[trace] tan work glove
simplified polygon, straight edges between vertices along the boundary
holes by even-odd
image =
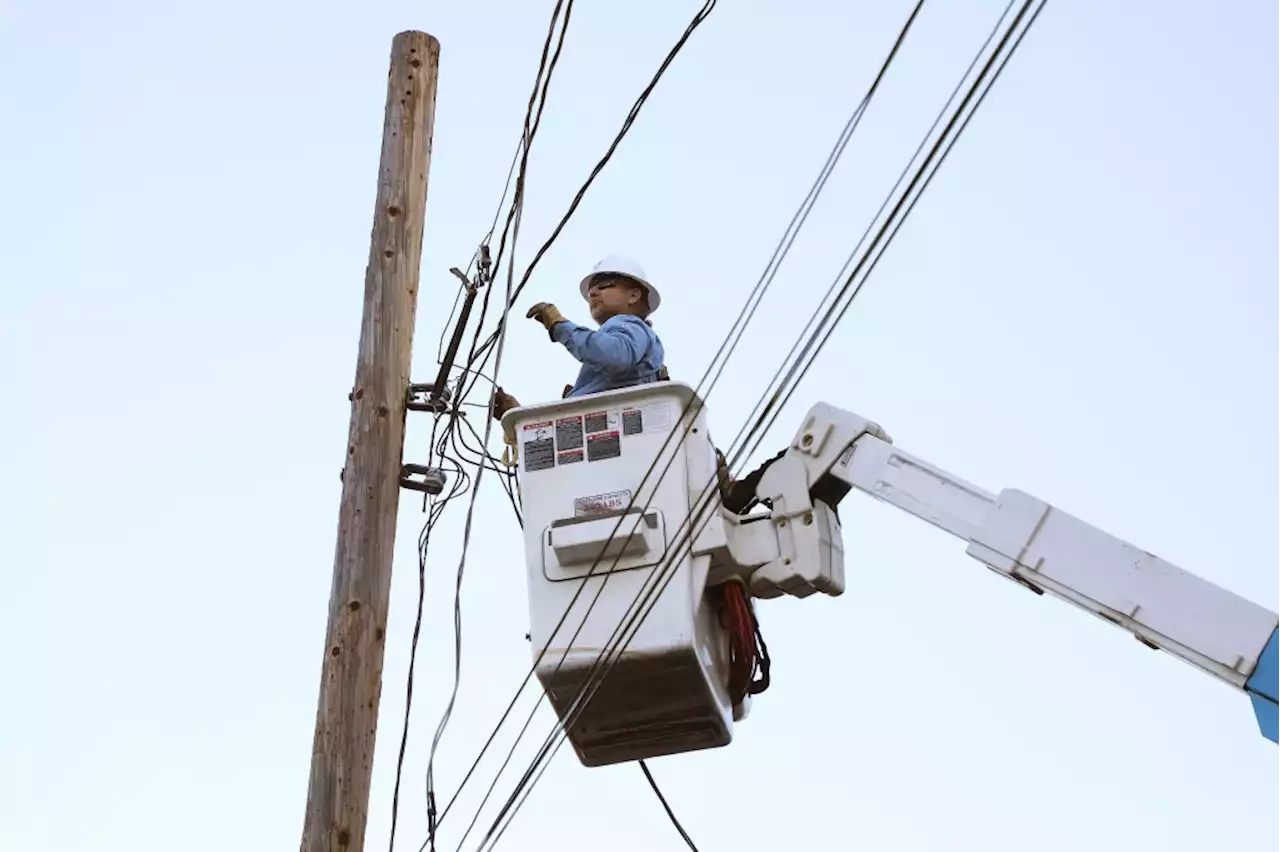
[[[567,320],[555,305],[547,302],[540,302],[531,307],[526,316],[539,322],[551,333],[556,324]]]
[[[501,420],[505,413],[520,406],[517,399],[504,391],[501,387],[496,387],[491,407],[492,415],[495,420]]]

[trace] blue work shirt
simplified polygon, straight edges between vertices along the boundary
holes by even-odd
[[[618,315],[609,319],[594,331],[566,320],[555,325],[551,337],[563,345],[582,365],[576,382],[566,397],[573,397],[643,384],[656,381],[665,358],[662,343],[650,325],[635,315]]]

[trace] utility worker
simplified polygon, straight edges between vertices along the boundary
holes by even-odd
[[[654,382],[666,377],[663,345],[647,319],[660,305],[660,293],[647,279],[642,268],[632,260],[614,254],[600,261],[580,283],[580,291],[599,329],[593,330],[568,321],[552,303],[536,303],[526,314],[546,328],[551,339],[565,347],[582,365],[575,384],[565,386],[563,397],[567,398]],[[498,386],[493,401],[493,416],[498,419],[520,403]]]
[[[637,263],[623,256],[611,255],[599,262],[580,284],[580,291],[600,329],[593,331],[567,320],[552,303],[536,303],[526,314],[546,328],[552,340],[564,346],[582,365],[576,383],[564,387],[563,398],[578,396],[668,379],[663,346],[647,319],[660,305],[660,295]],[[735,513],[745,514],[754,502],[756,485],[767,464],[740,482],[733,480],[721,451],[716,450],[717,476],[724,505]],[[495,390],[492,412],[495,419],[501,419],[506,412],[519,406],[518,400],[498,386]]]

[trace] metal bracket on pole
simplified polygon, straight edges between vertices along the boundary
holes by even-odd
[[[430,395],[432,403],[445,400],[448,382],[478,291],[488,283],[490,274],[490,256],[487,244],[481,244],[474,283],[460,270],[455,267],[448,270],[461,281],[465,292],[465,296],[460,313],[444,355],[441,360],[438,374]]]
[[[443,413],[448,409],[448,404],[451,400],[451,394],[447,386],[441,387],[437,393],[437,386],[433,383],[415,383],[408,386],[406,394],[406,408],[411,411]]]
[[[432,496],[442,493],[446,482],[446,476],[441,469],[411,463],[402,465],[399,480],[400,486],[405,489],[419,491]],[[415,475],[422,479],[414,479]]]

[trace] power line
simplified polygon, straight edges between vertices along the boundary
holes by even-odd
[[[639,766],[642,772],[672,823],[691,851],[691,852],[699,852],[695,844],[681,824],[658,786],[645,761],[641,759]]]
[[[1034,0],[1025,0],[1001,41],[984,66],[973,86],[960,104],[908,187],[866,253],[849,274],[845,281],[840,294],[828,309],[823,321],[826,327],[811,356],[809,356],[777,406],[761,435],[766,434],[794,393],[795,389],[807,374],[819,354],[825,346],[873,270],[933,179],[939,169],[979,108],[1040,14],[1048,0],[1041,0],[1037,6]],[[1034,4],[1035,8],[1027,22],[1002,58],[970,109],[963,119],[957,122],[988,72],[992,69],[993,65],[1026,14]],[[867,266],[869,258],[890,222],[894,220],[899,208],[904,211],[898,216],[879,251]],[[855,285],[854,280],[865,264],[866,269]],[[1010,1],[1001,20],[1006,16],[1013,5],[1014,0]],[[923,173],[930,165],[936,154],[937,159],[927,174]],[[921,182],[919,188],[912,197],[911,193],[917,182]],[[841,271],[852,261],[854,254],[851,254]],[[838,312],[833,313],[837,305],[841,305]],[[954,127],[956,132],[947,137]],[[945,148],[941,147],[946,139]],[[756,447],[760,443],[757,438]],[[881,210],[886,206],[882,203]],[[801,352],[802,360],[805,353]],[[907,202],[909,195],[912,199]]]
[[[393,850],[398,819],[399,796],[409,729],[417,648],[420,636],[425,592],[425,560],[430,535],[448,503],[470,490],[472,494],[464,534],[463,556],[459,566],[455,599],[455,664],[454,681],[449,703],[433,740],[427,773],[427,805],[429,828],[428,844],[434,847],[435,798],[434,783],[434,756],[455,701],[460,681],[462,644],[460,616],[460,596],[463,568],[480,477],[485,469],[494,467],[486,451],[478,463],[474,487],[462,464],[454,462],[454,486],[447,497],[426,507],[429,515],[419,538],[419,590],[415,623],[411,640],[409,671],[406,678],[406,706],[394,788],[389,848]],[[529,149],[540,118],[551,76],[560,54],[574,0],[556,0],[525,118],[523,132],[506,179],[502,198],[484,243],[492,236],[518,160],[520,168],[512,211],[518,223],[518,211],[522,207],[524,177]],[[435,444],[440,413],[433,419],[431,453],[439,455],[442,463],[448,462],[448,443],[458,450],[457,419],[463,415],[456,404],[440,442]],[[563,5],[565,12],[555,52],[548,62],[548,54]],[[441,337],[440,350],[454,315],[452,311]],[[481,253],[483,243],[467,266],[469,271]],[[515,506],[509,482],[504,477],[504,487]],[[539,100],[536,119],[531,123],[535,100]],[[501,359],[502,338],[498,342],[498,363]],[[456,296],[453,311],[457,310],[458,300]]]
[[[1008,42],[1010,37],[1017,28],[1021,20],[1035,0],[1027,0],[997,48],[988,61],[982,72],[971,88],[969,93],[956,112],[943,135],[935,145],[929,156],[919,169],[916,177],[913,181],[907,192],[895,207],[889,219],[885,222],[872,245],[872,250],[874,250],[875,246],[885,235],[891,225],[893,226],[893,231],[889,233],[888,239],[884,243],[884,248],[881,249],[880,255],[877,255],[876,260],[882,255],[884,250],[892,240],[897,231],[906,217],[914,207],[915,201],[918,200],[919,192],[917,194],[900,218],[897,217],[898,211],[903,210],[903,203],[911,190],[928,168],[934,157],[938,152],[944,140],[947,140],[947,134],[952,128],[956,126],[956,122],[965,107],[974,94],[983,83],[987,73]],[[519,802],[514,803],[511,814],[513,819],[515,813],[527,798],[528,794],[536,784],[542,773],[549,764],[549,756],[558,750],[559,744],[550,750],[550,754],[546,751],[550,745],[552,740],[556,738],[557,729],[561,731],[570,727],[574,724],[575,718],[571,718],[559,724],[548,738],[538,756],[530,767],[532,771],[541,761],[542,765],[535,778],[529,781],[529,771],[522,780],[513,794],[513,798],[508,800],[508,806],[512,805],[515,797],[520,795],[522,786],[526,787],[523,796],[520,797]],[[1027,27],[1022,32],[1013,44],[1012,48],[1004,55],[1000,65],[976,103],[975,102],[974,111],[985,97],[986,92],[990,90],[990,86],[993,85],[999,74],[1007,64],[1013,53],[1020,44],[1030,26],[1033,24],[1044,4],[1042,2],[1028,21]],[[576,717],[586,702],[579,700],[585,697],[581,694],[592,684],[594,676],[594,671],[588,673],[584,687],[575,701],[570,711],[569,716]],[[659,596],[669,582],[673,573],[670,569],[672,565],[666,565],[659,569],[654,575],[660,579],[665,572],[666,575],[665,580],[661,580],[661,589],[650,589],[649,594],[643,596],[647,599],[653,596],[653,591],[657,591]],[[960,125],[955,134],[950,137],[943,155],[938,161],[939,167],[946,154],[954,145],[959,136],[963,131],[972,115],[972,110]],[[634,637],[636,631],[643,622],[648,613],[646,612],[642,614],[637,613],[624,620],[624,624],[619,626],[625,631],[630,628],[630,625],[636,621],[636,615],[640,615],[639,622],[631,632],[631,637]],[[618,647],[611,637],[607,647],[598,660],[609,656]],[[814,358],[830,337],[830,327],[827,332],[823,337],[818,345],[817,349],[814,353]],[[761,426],[764,421],[765,415],[769,414],[769,409],[766,410],[752,427],[752,432],[754,432]],[[695,514],[700,516],[707,506],[713,502],[709,500],[703,500],[699,506],[699,510]],[[929,181],[936,172],[937,166],[929,173],[928,178],[921,187],[921,193],[927,185]],[[599,678],[594,681],[598,690],[600,681],[607,677],[608,668]],[[846,289],[851,285],[853,280],[857,273],[857,268],[846,282]],[[803,378],[803,374],[812,363],[813,359],[811,357],[804,368],[800,373],[799,378]],[[744,443],[735,454],[735,465],[738,457],[745,445]],[[837,320],[837,322],[847,308],[849,303],[847,301]],[[622,651],[629,644],[630,636],[622,646]],[[499,814],[498,820],[495,822],[495,826],[502,820],[503,814]],[[875,264],[873,263],[868,269],[868,274],[873,269]],[[861,288],[861,283],[865,282],[866,275],[857,286]],[[506,830],[504,825],[498,835],[500,837],[502,832]],[[778,392],[775,392],[772,398],[777,399]],[[689,536],[688,541],[691,543],[693,537]],[[563,743],[563,736],[560,736],[560,742]],[[651,610],[653,604],[649,604],[649,610]],[[590,696],[586,696],[586,700],[590,701]],[[637,600],[642,596],[638,593]],[[858,269],[864,264],[860,263]],[[509,818],[506,825],[510,824]],[[743,434],[739,432],[739,438]],[[682,540],[681,546],[682,548],[684,543]],[[704,494],[709,493],[704,490]],[[591,690],[593,695],[595,690]],[[866,257],[862,262],[865,263]],[[856,289],[853,294],[856,295]],[[674,565],[674,559],[671,564]],[[848,298],[852,299],[852,295]]]
[[[424,847],[429,846],[433,851],[437,823],[434,808],[434,761],[437,750],[453,711],[460,686],[462,646],[461,609],[461,591],[469,549],[476,503],[479,493],[479,483],[487,467],[483,458],[477,468],[464,525],[462,545],[456,576],[454,603],[455,657],[454,678],[450,696],[432,742],[428,763],[429,835]],[[518,237],[520,220],[522,215],[524,180],[531,137],[529,117],[525,115],[526,138],[513,206],[512,249],[506,291],[509,300],[514,278],[514,246]],[[497,339],[497,351],[494,368],[495,376],[500,369],[505,339],[505,327]],[[493,421],[487,417],[482,446],[487,448]],[[460,416],[460,397],[455,404],[450,426],[452,430]],[[570,7],[574,0],[568,0]]]
[[[939,111],[914,152],[903,168],[894,184],[869,222],[858,242],[851,251],[786,356],[779,365],[767,387],[772,388],[782,379],[784,372],[804,340],[812,338],[811,330],[822,314],[822,308],[836,291],[849,266],[861,250],[875,225],[910,172],[911,166],[921,154],[945,117],[949,107],[954,101],[997,35],[1002,24],[1017,0],[1010,0]],[[747,419],[748,423],[759,415],[762,406],[775,399],[774,395],[766,391],[760,398]],[[761,437],[748,451],[748,456],[755,452],[764,434],[769,433],[767,428],[761,432]],[[781,411],[790,397],[789,393],[776,408]]]
[[[828,333],[824,339],[825,341],[827,337],[828,339],[829,337],[829,330],[828,328]],[[735,456],[735,464],[737,460]],[[1001,65],[1001,68],[1005,66],[1003,65]],[[913,201],[913,205],[914,207],[914,203]],[[855,269],[855,273],[856,275],[856,271]],[[500,821],[500,817],[499,815],[499,819]],[[809,362],[812,363],[812,361]],[[914,18],[914,13],[913,16]],[[988,66],[989,68],[989,63]],[[896,234],[896,229],[895,232]],[[526,680],[527,682],[527,677]]]
[[[478,348],[473,346],[471,358],[465,370],[478,374],[458,396],[459,400],[468,394],[479,377],[479,371],[487,360],[487,353],[477,370],[475,366],[475,357],[488,352],[491,341],[505,330],[507,317],[518,293],[528,281],[534,266],[550,247],[572,216],[593,181],[607,164],[634,122],[644,104],[675,57],[684,46],[693,32],[706,18],[715,7],[717,0],[708,0],[693,18],[681,36],[672,48],[649,83],[637,99],[613,142],[580,189],[570,207],[549,239],[544,243],[523,276],[520,284],[508,302],[503,316],[500,320],[498,329],[484,345]],[[475,770],[497,733],[496,728],[441,815],[442,820]],[[529,678],[527,675],[497,727],[500,727],[508,716]]]
[[[958,118],[960,114],[963,110],[969,99],[977,89],[984,81],[985,76],[995,59],[1004,48],[1013,32],[1015,31],[1023,16],[1029,7],[1033,4],[1034,0],[1026,0],[1021,10],[1002,40],[996,51],[992,56],[983,72],[975,82],[971,88],[969,96],[966,97],[965,101],[961,104],[952,121],[948,126],[949,131],[955,124],[955,118]],[[876,241],[873,241],[873,248],[878,241],[883,237],[890,226],[893,226],[893,231],[889,233],[888,240],[885,241],[884,248],[887,248],[889,243],[900,228],[906,216],[914,206],[915,200],[918,200],[919,194],[917,194],[913,200],[910,206],[906,208],[906,211],[901,218],[891,218],[885,222],[877,236]],[[1011,57],[1013,52],[1021,42],[1027,30],[1025,28],[1019,37],[1014,43],[1012,48],[1006,53],[996,74],[992,76],[990,83],[987,87],[986,91],[990,90],[990,84],[993,84],[996,78],[1003,69]],[[940,145],[944,139],[939,139],[939,145],[935,145],[934,149],[926,160],[921,166],[917,174],[917,180],[929,166],[932,159],[933,155],[937,153]],[[968,120],[972,115],[972,110],[955,135],[951,136],[947,145],[946,151],[949,151],[967,124]],[[739,445],[739,450],[734,453],[734,464],[736,465],[740,455],[745,447],[745,443],[742,442],[743,432],[740,432],[738,438],[735,439],[735,445]],[[752,427],[750,432],[747,432],[747,438],[750,439],[751,435],[758,431],[760,427],[763,423],[764,415],[762,415]],[[829,327],[827,332],[822,339],[818,347],[819,351],[829,339],[831,330]],[[1041,8],[1043,8],[1043,1],[1028,23],[1028,28],[1038,15]],[[856,274],[857,270],[854,272],[846,282],[846,288],[852,285],[853,279]],[[900,200],[899,204],[895,207],[894,214],[896,217],[897,212],[902,209],[902,201]],[[705,508],[712,501],[704,499],[699,509]],[[817,352],[815,351],[813,358],[810,358],[805,368],[805,369],[812,364],[814,358],[816,358]],[[710,493],[709,489],[704,489],[703,493],[704,497],[708,497]],[[933,174],[937,173],[935,167],[929,175],[929,179],[931,180]],[[858,287],[860,288],[862,283],[866,280],[865,274],[860,282],[859,280]],[[883,253],[883,248],[875,260],[878,260]],[[645,598],[652,597],[652,589]],[[606,649],[606,653],[611,653],[611,649]],[[583,702],[578,702],[578,707],[581,707]],[[868,268],[868,274],[874,266]],[[635,617],[633,614],[631,621],[635,621]],[[643,616],[641,616],[640,623],[643,623]],[[607,670],[601,678],[602,680],[603,676],[607,676]],[[847,310],[848,302],[845,305],[845,310]],[[856,295],[856,289],[851,296]],[[667,582],[669,582],[670,578],[668,575]],[[912,185],[914,186],[915,182],[913,179]],[[909,186],[908,192],[909,194],[911,188]],[[773,396],[777,397],[777,391]],[[699,514],[699,512],[695,511],[695,515]],[[803,378],[803,371],[800,377]],[[939,159],[939,166],[941,162],[941,159]],[[905,200],[906,195],[904,195],[903,200]],[[863,264],[859,264],[860,269]],[[843,317],[843,312],[839,315]],[[588,675],[589,680],[592,675]],[[923,185],[920,190],[923,191]],[[744,426],[744,432],[747,431]],[[690,540],[693,536],[689,536]],[[639,594],[636,598],[640,598]],[[979,103],[982,101],[979,98]],[[637,630],[639,625],[637,623]],[[928,181],[926,181],[926,186]],[[837,317],[838,322],[839,317]]]
[[[635,121],[644,105],[674,59],[678,55],[694,32],[706,19],[715,8],[717,0],[707,0],[694,16],[680,37],[672,47],[647,86],[637,98],[615,138],[575,196],[568,209],[552,233],[534,255],[513,295],[513,299],[519,296],[540,260],[550,248],[574,214],[591,185],[608,163]],[[508,310],[513,306],[509,302]]]
[[[710,377],[707,396],[713,391],[728,360],[741,338],[741,332],[734,334],[740,324],[744,330],[763,296],[772,283],[779,267],[812,209],[889,67],[895,58],[923,3],[919,1],[907,20],[869,89],[848,119],[835,145],[788,227],[729,333],[723,341],[712,362],[698,383],[698,392]],[[466,775],[444,811],[446,815],[513,709],[548,648],[543,648]],[[535,706],[489,788],[472,821],[473,826],[533,718]],[[583,580],[552,633],[557,634],[585,587],[586,581],[596,575],[597,559]],[[673,431],[658,453],[636,492],[638,496],[675,433]],[[582,621],[583,626],[604,589],[609,577],[607,571]],[[659,478],[663,478],[671,465],[669,461]],[[576,631],[566,646],[571,646],[577,635]],[[566,655],[562,655],[556,669],[565,661]],[[691,423],[685,426],[685,438]]]
[[[638,762],[646,779],[674,827],[688,845],[693,852],[697,852],[697,848],[678,819],[648,768],[644,760]],[[514,496],[508,487],[507,493],[511,500],[511,505],[519,526],[523,529],[523,519],[519,507],[515,501]],[[465,424],[475,437],[480,438],[471,425],[463,419]],[[528,725],[526,721],[526,727],[521,729],[521,736]],[[467,830],[470,831],[471,825]]]
[[[504,327],[515,302],[527,284],[535,268],[565,228],[596,178],[603,170],[631,128],[644,105],[674,59],[678,55],[694,32],[706,19],[715,8],[717,0],[707,0],[693,17],[682,34],[670,50],[649,82],[637,98],[614,139],[576,194],[565,214],[547,239],[535,254],[506,306],[498,328],[478,351],[487,359],[487,353]]]
[[[500,364],[502,343],[505,336],[507,314],[516,297],[512,289],[514,269],[514,247],[523,205],[524,181],[530,144],[540,122],[545,104],[546,92],[551,76],[562,50],[573,1],[566,0],[564,20],[555,50],[548,63],[547,54],[562,4],[557,1],[543,50],[542,61],[526,115],[525,130],[508,173],[506,184],[510,186],[511,174],[518,158],[520,167],[516,182],[516,197],[511,206],[499,245],[498,260],[500,264],[505,248],[508,231],[512,236],[512,257],[509,267],[506,308],[498,329],[482,347],[487,362],[489,352],[496,340]],[[465,524],[462,556],[459,565],[455,598],[455,675],[451,696],[433,742],[428,767],[428,817],[430,825],[428,844],[434,847],[435,819],[434,808],[434,756],[456,699],[460,678],[461,647],[460,592],[479,481],[485,469],[496,469],[486,449],[492,423],[487,423],[483,440],[468,423],[468,427],[482,445],[475,481],[470,490],[472,495]],[[591,174],[553,235],[543,246],[523,277],[517,291],[527,282],[533,266],[549,247],[572,215],[590,185],[611,157],[658,80],[688,37],[715,4],[715,0],[710,0],[693,22],[667,58],[632,110],[613,144]],[[403,762],[403,754],[408,732],[408,716],[412,692],[412,661],[415,657],[421,619],[422,589],[425,582],[423,558],[420,558],[420,595],[418,613],[411,649],[411,668],[406,686],[407,696],[406,717],[396,780],[396,791],[393,798],[392,833],[391,842],[393,846]],[[466,447],[465,439],[459,439],[455,426],[465,392],[458,394],[446,432],[439,445],[441,458],[445,457],[447,443],[451,441],[457,451],[459,442]],[[459,384],[460,391],[470,372],[480,372],[472,369],[477,351],[473,341],[472,352]],[[518,519],[520,516],[508,479],[504,478],[503,484]],[[478,328],[482,327],[492,290],[486,292]],[[429,531],[440,514],[434,514],[425,529],[424,537],[429,537]],[[495,230],[498,215],[484,239],[489,240]],[[535,118],[530,122],[529,114],[533,111],[536,98],[538,102]],[[463,492],[456,490],[449,497],[459,496]],[[441,512],[448,499],[439,504]],[[539,99],[539,81],[541,81],[541,95]],[[454,312],[459,300],[455,297]],[[467,390],[474,386],[474,377]],[[545,67],[547,77],[541,78]],[[474,256],[468,268],[476,261]],[[459,484],[466,486],[460,478]],[[498,371],[495,363],[495,376]]]
[[[551,77],[558,63],[561,54],[574,0],[557,0],[542,52],[540,65],[528,105],[520,143],[517,147],[504,189],[503,200],[510,185],[510,175],[517,159],[519,164],[516,180],[515,198],[509,208],[494,263],[494,268],[500,267],[512,227],[523,208],[523,194],[529,151],[540,124]],[[494,342],[500,334],[505,332],[506,307],[497,331],[480,348],[479,340],[489,308],[492,289],[486,289],[466,366],[456,388],[453,414],[457,414],[465,398],[469,396],[487,361]],[[561,27],[555,50],[547,61],[551,43],[562,5],[564,9],[564,21]],[[503,205],[500,200],[498,212],[481,244],[481,248],[487,245],[493,234]],[[481,351],[486,353],[484,360],[477,368],[476,359]],[[467,380],[472,373],[476,374],[468,385]],[[512,248],[514,261],[514,240]]]
[[[418,547],[418,590],[415,619],[410,645],[410,654],[406,678],[404,719],[402,726],[402,734],[397,757],[397,764],[392,804],[389,849],[393,849],[398,821],[398,810],[403,768],[407,747],[411,714],[416,664],[416,656],[421,632],[425,595],[425,567],[430,538],[448,503],[465,492],[469,485],[469,479],[459,465],[453,478],[454,484],[449,493],[442,499],[427,497],[427,508],[428,518],[419,534]],[[429,468],[434,457],[435,437],[439,420],[438,416],[433,420],[431,447],[428,463]]]

